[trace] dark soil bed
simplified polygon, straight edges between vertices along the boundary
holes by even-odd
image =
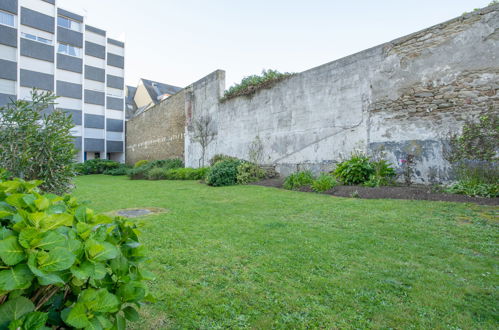
[[[338,186],[323,193],[325,194],[342,197],[355,197],[369,199],[396,199],[419,200],[458,202],[463,202],[474,203],[482,205],[491,205],[495,206],[499,205],[499,198],[489,198],[471,197],[463,195],[432,192],[430,187],[424,186],[387,186],[374,188],[361,186]],[[277,179],[269,179],[254,183],[256,185],[269,187],[282,188],[284,179],[279,178]],[[304,187],[299,190],[303,192],[313,192],[310,188]]]

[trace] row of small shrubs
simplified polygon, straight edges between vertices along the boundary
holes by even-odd
[[[126,320],[139,321],[139,315],[136,308],[146,301],[151,301],[145,281],[153,277],[142,266],[146,258],[144,248],[139,242],[137,225],[125,219],[97,214],[69,195],[62,197],[52,194],[42,194],[38,188],[42,181],[26,182],[18,179],[5,181],[0,179],[0,329],[65,329],[69,328],[102,329],[126,329]]]
[[[148,173],[148,179],[151,180],[203,180],[206,176],[209,169],[208,167],[203,167],[205,168],[200,168],[196,169],[192,168],[180,168],[176,169],[158,168],[151,169]]]
[[[316,192],[323,192],[331,189],[335,187],[338,183],[334,176],[328,173],[322,173],[318,178],[314,178],[312,172],[308,171],[301,171],[290,175],[285,179],[283,187],[289,190],[297,190],[303,187],[309,187]]]
[[[165,160],[143,161],[137,162],[133,168],[128,171],[128,175],[132,180],[149,179],[149,172],[152,171],[158,172],[157,168],[165,171],[168,170],[182,168],[184,167],[183,161],[179,159],[169,159]]]
[[[78,163],[74,165],[75,172],[79,175],[101,174],[112,175],[126,175],[127,173],[128,167],[124,164],[115,161],[104,159],[94,159],[92,160],[88,160],[82,163]]]

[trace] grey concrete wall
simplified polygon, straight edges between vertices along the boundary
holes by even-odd
[[[248,159],[248,147],[258,137],[262,140],[264,151],[263,163],[275,164],[283,176],[300,169],[311,169],[316,172],[333,169],[336,163],[346,158],[355,148],[370,153],[383,151],[390,162],[399,169],[401,159],[412,153],[416,158],[416,182],[428,183],[431,179],[444,182],[450,179],[449,165],[442,156],[443,132],[458,131],[466,119],[475,118],[481,114],[499,111],[499,5],[494,5],[410,35],[295,75],[268,89],[259,90],[253,96],[242,96],[222,102],[221,97],[225,88],[224,71],[217,71],[187,88],[186,104],[187,124],[185,134],[185,165],[196,167],[200,165],[201,149],[198,143],[193,142],[193,121],[204,115],[211,115],[218,135],[207,151],[206,160],[219,153]]]
[[[23,7],[21,7],[21,24],[24,25],[48,32],[53,33],[55,32],[55,21],[54,17],[49,16],[39,12]]]
[[[13,47],[17,47],[17,29],[2,25],[0,25],[0,44],[1,44]]]
[[[78,73],[82,73],[83,60],[79,58],[74,57],[61,54],[57,54],[57,68]]]
[[[105,59],[106,52],[105,51],[105,47],[97,44],[87,41],[85,43],[85,54],[88,55],[103,59]]]
[[[21,45],[20,49],[21,55],[37,59],[43,60],[54,63],[54,46],[47,45],[42,43],[22,38],[21,39]]]
[[[0,78],[3,79],[11,80],[16,81],[17,79],[17,62],[15,62],[4,60],[0,60]]]

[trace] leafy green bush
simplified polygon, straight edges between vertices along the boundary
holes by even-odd
[[[139,243],[137,225],[120,217],[113,218],[99,214],[94,214],[92,210],[79,203],[71,196],[61,197],[50,194],[42,195],[37,187],[41,181],[0,181],[0,329],[44,329],[48,328],[125,329],[126,319],[136,321],[139,317],[135,308],[150,298],[144,281],[151,276],[141,267],[145,260],[144,247]]]
[[[42,110],[55,105],[56,97],[49,92],[40,92],[33,90],[31,101],[23,100],[17,100],[0,108],[1,127],[0,132],[0,167],[8,169],[14,176],[23,178],[27,180],[38,179],[44,180],[40,187],[43,191],[62,194],[68,192],[72,187],[72,180],[75,175],[73,166],[75,153],[71,131],[74,125],[70,115],[63,111],[57,109],[49,114],[44,114]]]
[[[321,174],[317,179],[312,182],[311,187],[313,191],[318,192],[323,192],[331,189],[337,185],[337,181],[336,180],[332,175],[328,174]]]
[[[374,174],[374,167],[370,160],[368,156],[360,153],[353,153],[350,159],[344,161],[338,164],[334,171],[334,175],[343,183],[349,185],[361,184],[369,180],[370,176]]]
[[[169,159],[167,160],[159,160],[151,161],[139,167],[132,169],[128,171],[128,175],[131,179],[135,180],[142,179],[149,179],[148,173],[153,169],[157,168],[161,168],[165,170],[180,168],[184,167],[183,161],[179,159]],[[156,171],[156,175],[159,175],[159,171]]]
[[[75,164],[75,169],[77,173],[81,175],[100,174],[104,174],[105,171],[116,169],[121,167],[123,165],[120,163],[115,161],[104,159],[91,159],[93,160],[88,160],[82,163]]]
[[[214,164],[210,169],[207,174],[206,179],[206,184],[213,186],[226,186],[233,185],[237,184],[237,170],[242,161],[238,160],[224,160]]]
[[[238,160],[238,158],[222,154],[216,154],[209,160],[210,166],[212,166],[219,162],[227,160]]]
[[[248,162],[242,162],[237,169],[237,184],[246,184],[258,181],[266,177],[266,171],[256,164]]]
[[[396,173],[394,169],[389,164],[386,160],[381,159],[377,161],[371,161],[374,171],[374,173],[370,175],[369,180],[363,183],[365,186],[372,187],[376,187],[389,185],[394,183],[396,177]]]
[[[285,189],[292,190],[296,190],[302,187],[309,186],[313,183],[314,179],[313,174],[309,171],[303,171],[295,173],[294,173],[287,177],[284,182],[283,186]]]
[[[206,176],[210,168],[206,167],[202,167],[204,168],[196,168],[198,169],[190,168],[184,168],[168,170],[165,175],[166,179],[169,180],[203,180]]]
[[[482,183],[470,180],[468,181],[460,181],[457,183],[452,185],[445,190],[446,192],[456,194],[462,194],[474,197],[489,197],[487,198],[499,197],[499,183]]]
[[[106,170],[102,173],[106,175],[117,176],[123,176],[128,174],[129,168],[129,167],[124,164],[120,164],[120,166],[116,168]]]
[[[149,160],[140,160],[138,161],[134,164],[134,168],[136,168],[140,167],[149,163]]]
[[[257,90],[265,88],[269,88],[278,82],[283,80],[293,75],[293,73],[282,73],[275,70],[263,70],[261,75],[253,75],[243,78],[241,82],[230,87],[224,94],[222,101],[230,99],[238,96],[245,95],[250,95],[256,92]]]
[[[152,180],[162,180],[166,179],[166,172],[169,171],[163,168],[153,168],[146,172],[147,178],[147,179]]]

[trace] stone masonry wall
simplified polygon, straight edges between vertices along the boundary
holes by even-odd
[[[184,138],[185,116],[185,91],[183,90],[178,93],[170,97],[159,104],[145,111],[139,115],[129,120],[126,124],[126,163],[132,165],[139,160],[145,159],[150,160],[177,158],[184,159]]]
[[[223,102],[219,101],[225,88],[224,71],[217,71],[189,87],[186,99],[187,126],[185,132],[185,161],[188,166],[199,167],[200,145],[191,141],[193,130],[192,122],[203,115],[211,114],[218,134],[214,142],[209,145],[206,155],[206,160],[219,153],[248,159],[248,147],[257,136],[263,141],[265,163],[277,165],[277,169],[284,175],[294,171],[309,168],[316,172],[331,169],[355,149],[373,153],[381,149],[396,167],[409,153],[416,156],[416,181],[424,183],[431,181],[448,181],[450,177],[449,165],[441,155],[446,132],[459,130],[465,121],[486,113],[499,112],[499,5],[494,5],[390,42],[295,75],[268,89],[261,90],[249,97],[242,96]]]

